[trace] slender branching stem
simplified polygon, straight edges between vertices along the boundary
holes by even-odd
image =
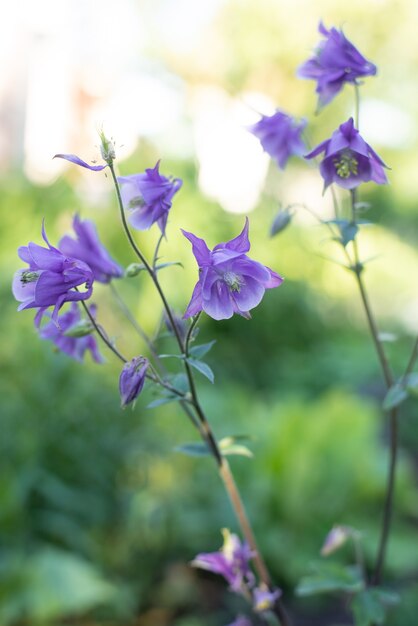
[[[406,378],[412,371],[418,357],[418,336],[417,336],[406,368],[404,373],[403,378]]]
[[[354,81],[355,100],[354,117],[354,123],[357,130],[359,130],[360,116],[360,93],[359,86],[356,81],[355,83]]]
[[[109,339],[103,328],[97,323],[94,317],[91,313],[86,303],[81,299],[81,303],[91,323],[98,334],[102,340],[111,351],[116,355],[118,359],[124,363],[127,363],[128,361],[119,351],[113,344]]]
[[[389,412],[389,429],[390,447],[389,464],[381,530],[375,565],[371,582],[376,585],[380,584],[385,560],[392,518],[398,450],[398,411],[396,407]],[[376,322],[372,311],[367,292],[363,279],[363,271],[356,238],[353,242],[354,261],[353,270],[359,290],[372,338],[381,368],[387,390],[394,384],[394,378],[383,344],[380,339]],[[355,205],[356,201],[356,191],[351,190],[351,200],[352,222],[356,223]]]
[[[112,293],[120,308],[133,327],[148,347],[150,353],[153,357],[156,364],[161,370],[161,362],[157,352],[152,341],[133,315],[120,294],[112,282],[111,281],[110,288]]]
[[[129,229],[126,218],[118,182],[112,161],[109,167],[115,187],[122,224],[125,234],[133,250],[149,274],[159,295],[172,328],[181,353],[184,357],[183,362],[188,381],[191,399],[190,400],[199,421],[198,429],[200,434],[207,445],[218,466],[220,476],[225,487],[238,522],[245,538],[254,553],[253,562],[260,579],[266,586],[271,587],[271,579],[264,561],[256,542],[255,537],[227,460],[222,454],[216,439],[200,403],[192,371],[187,359],[188,350],[193,329],[197,323],[198,319],[194,318],[191,328],[184,342],[182,338],[170,307],[159,281],[155,265],[156,261],[156,255],[154,255],[153,267],[149,263],[137,245]],[[282,626],[289,626],[290,622],[279,599],[276,605],[275,609]],[[194,425],[197,421],[193,420]]]

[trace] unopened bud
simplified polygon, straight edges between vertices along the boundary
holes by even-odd
[[[93,325],[88,319],[83,319],[78,322],[66,330],[63,334],[68,337],[72,337],[77,338],[86,336],[92,333],[94,329]]]
[[[99,133],[101,144],[100,149],[103,160],[107,163],[111,163],[115,158],[115,151],[113,142],[109,139],[107,139],[102,129]]]
[[[322,556],[327,556],[332,553],[339,549],[345,543],[352,533],[350,528],[343,526],[335,526],[328,534],[322,547],[320,552]]]
[[[128,277],[134,277],[138,275],[138,274],[146,268],[143,264],[135,263],[131,263],[125,270],[125,276]]]
[[[272,237],[282,231],[287,227],[290,222],[292,218],[292,214],[288,208],[279,211],[273,221],[270,231],[270,236]]]

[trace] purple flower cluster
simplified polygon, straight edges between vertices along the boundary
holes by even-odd
[[[56,323],[59,310],[65,302],[85,300],[91,296],[94,277],[91,269],[84,261],[64,255],[61,251],[50,244],[47,238],[43,223],[42,228],[42,236],[47,246],[46,248],[32,242],[19,248],[18,253],[21,260],[28,264],[28,268],[18,270],[14,276],[12,289],[16,299],[21,302],[17,310],[32,308],[38,309],[35,319],[35,323],[39,326],[43,314],[49,307],[53,306],[52,320]],[[82,286],[86,288],[82,291],[77,289]]]
[[[319,97],[319,106],[323,106],[329,103],[341,90],[346,82],[355,84],[359,78],[376,74],[377,70],[376,66],[365,58],[345,36],[342,31],[335,28],[328,29],[320,22],[318,30],[324,38],[318,45],[314,56],[299,67],[298,74],[299,78],[311,79],[317,81],[316,91]]]
[[[250,594],[252,601],[252,607],[254,611],[259,612],[267,611],[271,609],[281,594],[280,589],[269,590],[265,585],[255,586],[255,578],[250,567],[250,560],[254,555],[247,544],[241,542],[237,535],[230,533],[227,529],[223,530],[224,543],[219,551],[211,553],[202,553],[197,555],[191,564],[196,567],[221,575],[228,583],[231,590],[246,597]],[[238,620],[244,620],[243,625],[250,622],[245,622],[246,618],[238,618],[237,624],[242,623]]]
[[[298,122],[291,116],[279,111],[271,116],[264,116],[255,124],[249,127],[250,132],[254,134],[259,140],[264,150],[276,161],[279,168],[284,169],[290,156],[302,156],[306,148],[301,135],[307,123],[305,119]]]
[[[121,192],[124,208],[128,212],[130,224],[136,229],[141,230],[148,230],[156,221],[163,235],[165,233],[166,225],[173,198],[182,185],[181,179],[170,179],[164,176],[159,173],[159,167],[160,161],[158,161],[154,168],[146,169],[144,173],[127,176],[118,177],[118,182],[121,186]]]
[[[325,156],[320,165],[320,171],[325,183],[325,189],[333,182],[346,189],[353,189],[364,182],[373,181],[378,184],[384,184],[388,182],[383,168],[387,167],[370,145],[366,143],[355,126],[351,117],[347,122],[343,123],[332,135],[330,139],[324,141],[306,156],[308,160],[324,152]]]
[[[243,231],[235,238],[226,243],[219,243],[211,252],[204,240],[186,231],[182,231],[184,235],[192,244],[193,253],[199,266],[199,278],[184,316],[186,318],[193,316],[203,310],[212,318],[218,320],[231,318],[236,313],[247,318],[251,317],[249,311],[255,307],[261,302],[266,289],[277,287],[283,282],[283,278],[267,267],[249,258],[246,254],[250,248],[250,243],[248,237],[249,222],[247,217]]]
[[[84,354],[88,349],[97,363],[102,361],[94,338],[88,335],[80,336],[69,334],[71,328],[81,322],[80,312],[75,302],[89,299],[92,293],[94,280],[104,283],[123,275],[123,270],[111,257],[100,241],[93,223],[87,220],[83,221],[76,215],[73,221],[73,227],[76,234],[76,239],[66,236],[62,238],[57,248],[51,245],[42,226],[42,236],[48,247],[41,246],[32,242],[19,248],[18,253],[21,260],[28,264],[28,268],[20,269],[15,273],[12,286],[14,296],[20,303],[18,310],[36,308],[35,324],[39,328],[43,316],[46,312],[52,320],[40,330],[40,338],[52,340],[59,349],[76,360],[82,360]],[[59,316],[60,308],[68,302],[74,303],[71,309]],[[46,311],[54,306],[52,314]]]

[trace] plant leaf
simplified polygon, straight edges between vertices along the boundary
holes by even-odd
[[[210,452],[206,444],[202,442],[193,442],[191,443],[183,444],[175,447],[174,450],[180,452],[189,456],[199,457],[204,456],[209,456]]]
[[[399,383],[395,383],[388,391],[384,399],[382,407],[385,411],[389,411],[398,406],[402,403],[407,399],[409,394],[407,390],[404,386]]]
[[[193,346],[190,350],[190,354],[193,358],[200,359],[206,355],[211,349],[216,342],[216,340],[214,340],[208,343]]]
[[[351,566],[345,567],[339,564],[326,562],[327,563],[318,563],[313,565],[313,573],[303,577],[297,587],[296,592],[299,596],[304,596],[341,591],[349,593],[356,593],[360,591],[364,588],[364,583],[359,568],[355,566]]]
[[[213,384],[214,382],[214,374],[210,367],[204,362],[192,358],[188,358],[187,361],[191,366],[202,374]]]

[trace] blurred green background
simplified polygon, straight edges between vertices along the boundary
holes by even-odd
[[[219,549],[221,527],[238,530],[212,460],[185,457],[174,448],[197,437],[178,406],[171,404],[151,410],[145,407],[155,397],[152,389],[146,390],[134,410],[120,411],[118,392],[119,364],[102,348],[107,364],[75,363],[38,339],[30,311],[18,314],[9,288],[13,273],[19,266],[15,248],[32,240],[40,243],[40,221],[45,216],[50,240],[55,242],[69,229],[74,212],[96,221],[101,237],[114,257],[126,266],[134,260],[120,230],[112,183],[101,173],[33,169],[36,153],[71,152],[90,144],[94,114],[85,103],[73,121],[78,130],[57,146],[48,135],[33,154],[27,136],[2,162],[0,205],[2,224],[0,253],[2,318],[0,396],[0,623],[5,625],[76,624],[215,626],[230,623],[240,607],[215,577],[192,571],[187,564],[199,552]],[[325,535],[335,523],[351,524],[363,532],[367,562],[371,568],[377,545],[387,469],[387,425],[380,408],[384,387],[352,276],[328,259],[339,259],[338,250],[315,221],[298,211],[293,226],[272,240],[267,233],[279,203],[311,201],[322,216],[329,212],[329,197],[321,197],[321,181],[313,169],[296,159],[283,174],[270,167],[256,183],[264,187],[250,207],[252,256],[286,276],[284,286],[268,293],[249,321],[237,318],[217,323],[203,315],[199,341],[218,340],[207,360],[217,376],[214,387],[197,373],[199,391],[217,437],[247,434],[254,459],[232,458],[231,463],[268,565],[299,625],[350,623],[340,599],[300,600],[292,595],[295,585],[318,555]],[[168,128],[134,133],[119,165],[122,174],[138,173],[162,157],[162,172],[184,179],[172,210],[167,242],[162,245],[163,261],[180,260],[184,267],[167,268],[160,277],[177,311],[184,311],[197,277],[189,244],[182,239],[180,226],[205,237],[210,246],[237,235],[245,219],[233,202],[222,201],[230,170],[224,172],[225,186],[210,193],[201,176],[205,162],[199,147],[196,101],[215,90],[232,108],[255,98],[309,118],[312,144],[321,141],[352,112],[353,93],[348,88],[316,118],[314,83],[295,79],[295,70],[318,40],[317,21],[344,27],[346,34],[380,70],[364,87],[364,134],[391,167],[389,188],[364,187],[361,199],[372,203],[367,217],[377,222],[359,235],[364,258],[372,257],[365,278],[381,329],[398,337],[386,347],[398,375],[404,368],[418,324],[417,276],[417,99],[413,97],[418,67],[418,46],[414,32],[418,9],[415,2],[356,1],[347,6],[332,2],[232,1],[196,2],[122,2],[98,49],[89,48],[86,31],[80,56],[108,57],[113,34],[132,13],[144,38],[140,65],[147,63],[156,82],[180,85],[183,110]],[[387,620],[390,625],[413,626],[418,605],[417,484],[418,415],[416,402],[407,401],[402,409],[400,456],[393,529],[386,568],[386,582],[400,593],[402,604]],[[95,285],[99,319],[124,353],[134,356],[147,350],[125,321],[107,287]],[[149,280],[142,275],[120,281],[117,287],[148,333],[153,334],[161,319],[161,308]],[[137,235],[142,248],[151,256],[157,231]],[[158,343],[164,353],[173,348],[167,338]],[[100,5],[87,3],[100,22]],[[218,142],[219,159],[230,148]],[[338,557],[348,562],[352,557],[348,548]],[[45,2],[37,28],[49,11]],[[129,84],[120,101],[130,100]],[[107,98],[96,98],[105,112]],[[108,93],[124,88],[117,82]]]

